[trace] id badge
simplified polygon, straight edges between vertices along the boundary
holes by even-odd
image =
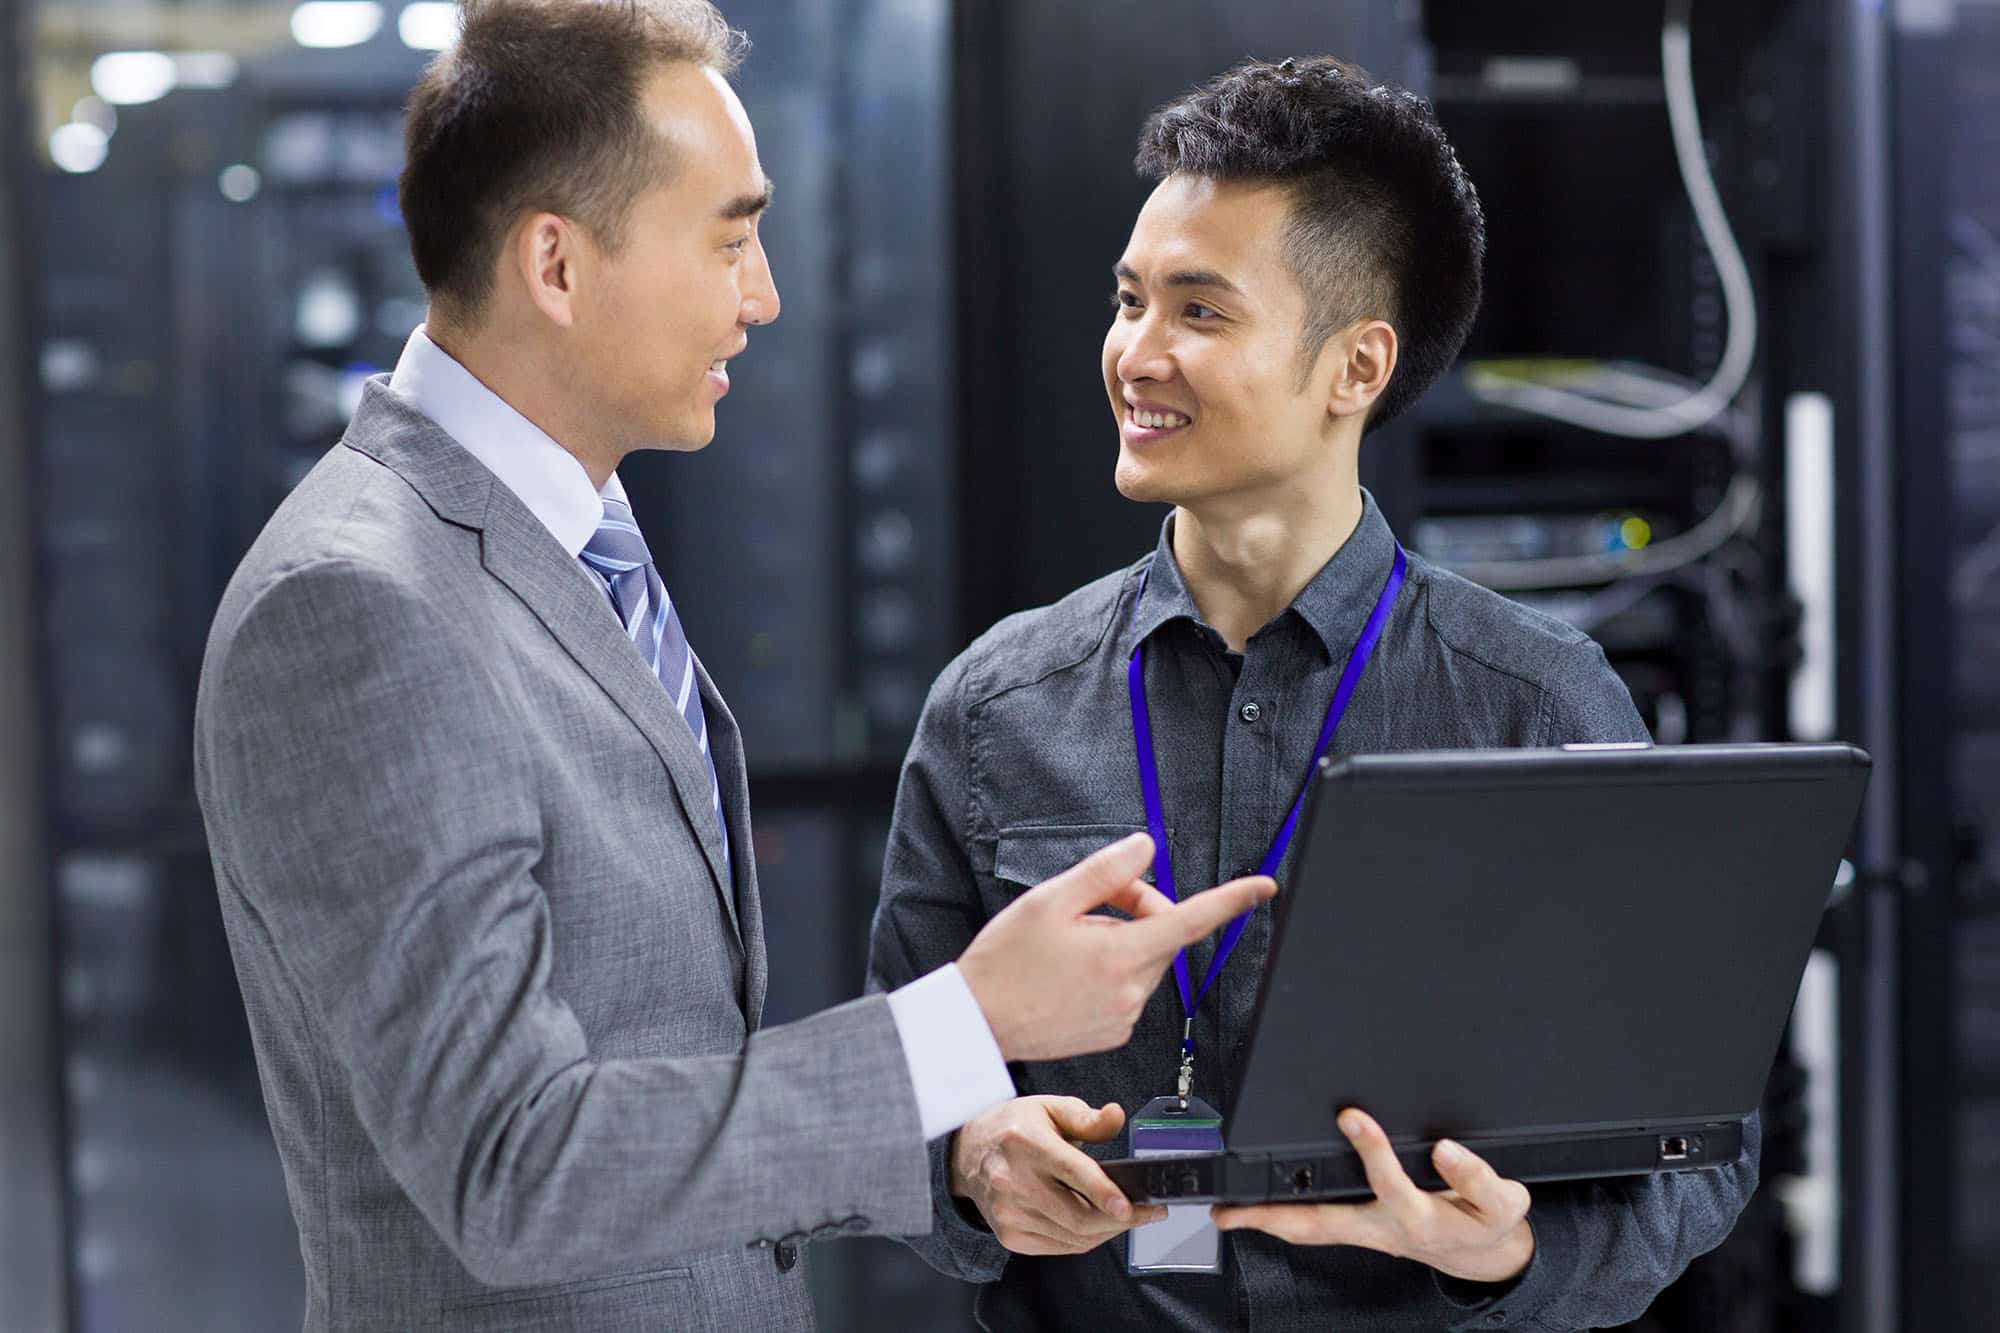
[[[1128,1272],[1136,1274],[1165,1273],[1218,1273],[1221,1268],[1220,1234],[1213,1222],[1208,1203],[1168,1204],[1166,1218],[1128,1231]],[[1223,1150],[1222,1117],[1199,1097],[1189,1097],[1184,1110],[1179,1097],[1155,1097],[1134,1116],[1129,1127],[1130,1157],[1143,1158]]]

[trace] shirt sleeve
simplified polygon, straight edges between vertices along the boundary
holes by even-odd
[[[915,1090],[923,1136],[928,1140],[950,1133],[986,1110],[1014,1096],[1015,1088],[983,1012],[956,964],[950,963],[894,991],[887,997]]]
[[[870,991],[896,991],[929,976],[961,954],[987,919],[971,857],[975,811],[971,727],[963,686],[966,659],[962,657],[941,673],[927,700],[903,768],[886,854],[881,895],[872,926],[867,985]],[[1009,1254],[950,1191],[949,1167],[953,1138],[948,1134],[930,1139],[933,1221],[930,1235],[911,1235],[905,1241],[936,1270],[965,1281],[990,1282],[999,1279]],[[921,1112],[927,1134],[933,1125],[931,1110]]]
[[[1611,668],[1600,645],[1585,638],[1569,653],[1555,679],[1544,688],[1538,743],[1544,746],[1571,744],[1648,742],[1652,739],[1622,679]]]

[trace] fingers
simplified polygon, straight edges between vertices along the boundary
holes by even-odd
[[[1374,1119],[1356,1108],[1349,1108],[1339,1113],[1338,1126],[1360,1156],[1367,1180],[1378,1201],[1401,1217],[1411,1218],[1430,1202],[1409,1178],[1385,1132]]]
[[[1132,1222],[1134,1207],[1094,1160],[1071,1144],[1073,1140],[1101,1142],[1114,1138],[1124,1126],[1124,1110],[1115,1102],[1096,1109],[1079,1098],[1050,1096],[1038,1099],[1056,1132],[1051,1137],[1036,1136],[1034,1170],[1068,1196],[1058,1203],[1073,1203],[1086,1212],[1100,1213],[1112,1225],[1121,1229]],[[1064,1207],[1052,1219],[1085,1230],[1095,1230],[1099,1224]]]
[[[1133,1204],[1126,1200],[1127,1211],[1122,1216],[1110,1216],[1103,1207],[1092,1204],[1095,1220],[1091,1222],[1088,1229],[1098,1231],[1109,1230],[1104,1234],[1115,1235],[1129,1229],[1162,1220],[1168,1215],[1164,1205],[1152,1204]],[[1081,1203],[1090,1204],[1089,1199],[1070,1191]]]
[[[1298,1245],[1354,1245],[1418,1260],[1446,1273],[1473,1281],[1506,1281],[1519,1274],[1533,1258],[1533,1230],[1523,1222],[1531,1200],[1525,1185],[1501,1178],[1490,1165],[1454,1141],[1440,1140],[1431,1156],[1450,1190],[1434,1196],[1415,1187],[1379,1123],[1351,1107],[1339,1115],[1339,1127],[1359,1154],[1376,1202],[1366,1204],[1276,1204],[1212,1209],[1216,1224],[1221,1230],[1256,1229]]]
[[[1063,1252],[1081,1252],[1146,1221],[1155,1220],[1164,1210],[1135,1208],[1118,1196],[1124,1207],[1123,1215],[1113,1215],[1098,1206],[1093,1196],[1080,1193],[1063,1178],[1052,1173],[1038,1177],[1013,1200],[1015,1219],[1021,1228],[1054,1239],[1067,1247]]]
[[[1052,1175],[1071,1190],[1092,1209],[1121,1227],[1130,1223],[1133,1216],[1133,1205],[1093,1159],[1079,1150],[1065,1146],[1062,1151],[1053,1153],[1048,1164]]]
[[[1077,1228],[1038,1213],[1025,1214],[1023,1220],[1003,1233],[996,1229],[996,1235],[1008,1249],[1017,1253],[1050,1255],[1086,1253],[1134,1226],[1162,1220],[1166,1214],[1164,1208],[1149,1206],[1136,1210],[1131,1224]]]
[[[1211,935],[1228,922],[1274,896],[1277,890],[1276,881],[1264,876],[1254,876],[1232,881],[1193,895],[1179,904],[1136,923],[1131,929],[1146,932],[1148,947],[1160,957],[1168,957],[1181,948]]]
[[[1099,1108],[1093,1108],[1085,1101],[1072,1097],[1049,1097],[1044,1100],[1044,1105],[1058,1133],[1065,1139],[1104,1143],[1115,1137],[1123,1128],[1125,1116],[1122,1106],[1115,1102],[1110,1102]]]
[[[1118,909],[1134,919],[1140,919],[1172,911],[1175,903],[1156,886],[1142,879],[1135,878],[1114,892],[1103,904]]]
[[[1433,1149],[1432,1160],[1446,1183],[1484,1219],[1498,1226],[1511,1226],[1525,1216],[1531,1203],[1529,1192],[1521,1182],[1504,1179],[1484,1160],[1454,1141],[1442,1139]]]
[[[1016,1253],[1082,1253],[1125,1229],[1131,1223],[1104,1215],[1090,1200],[1075,1193],[1050,1169],[1042,1154],[1036,1153],[1010,1164],[1002,1163],[987,1166],[977,1194],[978,1206],[1002,1245]]]
[[[1249,1206],[1215,1206],[1210,1213],[1219,1230],[1258,1230],[1294,1244],[1305,1245],[1353,1244],[1361,1229],[1357,1224],[1358,1205],[1265,1204]]]
[[[1150,835],[1135,833],[1102,849],[1046,882],[1066,913],[1081,915],[1123,893],[1129,893],[1130,888],[1153,862],[1154,848]]]
[[[1033,1227],[1022,1224],[994,1227],[995,1236],[1005,1248],[1014,1253],[1029,1256],[1051,1256],[1084,1253],[1100,1242],[1059,1234],[1060,1229],[1046,1222]]]

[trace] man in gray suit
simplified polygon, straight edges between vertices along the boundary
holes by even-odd
[[[1129,838],[1048,879],[945,964],[898,991],[760,1032],[766,970],[741,744],[730,714],[690,647],[614,473],[635,448],[702,448],[747,331],[779,311],[756,227],[770,196],[749,125],[725,78],[741,42],[701,0],[486,0],[468,6],[461,41],[426,73],[412,99],[401,201],[432,310],[389,379],[372,381],[345,437],[282,505],[231,581],[209,640],[196,716],[195,770],[224,912],[306,1265],[308,1329],[761,1329],[811,1324],[799,1248],[812,1237],[926,1231],[932,1220],[927,1144],[1015,1092],[1004,1061],[1058,1058],[1123,1043],[1174,951],[1273,891],[1257,879],[1168,911],[1141,881],[1152,844]]]

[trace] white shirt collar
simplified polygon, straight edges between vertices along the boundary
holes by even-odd
[[[421,324],[412,333],[389,381],[389,388],[441,428],[500,479],[547,528],[573,558],[581,552],[603,520],[603,499],[627,500],[615,471],[600,494],[580,462],[429,339]]]

